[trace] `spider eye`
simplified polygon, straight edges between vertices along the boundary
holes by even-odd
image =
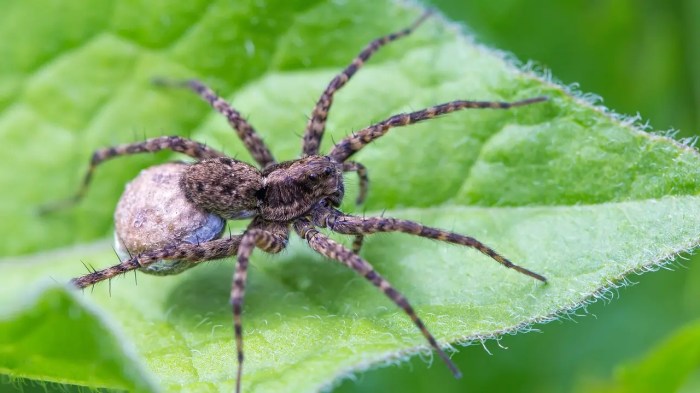
[[[326,167],[323,172],[324,175],[326,176],[330,176],[332,173],[333,172],[331,168],[330,167]]]
[[[318,176],[314,173],[309,173],[308,175],[308,179],[313,181],[316,180],[317,180]]]

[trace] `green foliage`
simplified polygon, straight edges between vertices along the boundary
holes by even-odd
[[[15,93],[3,95],[4,110],[0,115],[1,155],[23,170],[0,171],[2,229],[9,241],[1,245],[0,271],[0,371],[13,377],[97,387],[151,390],[151,378],[166,389],[232,390],[235,358],[228,301],[232,263],[208,264],[174,278],[139,276],[137,286],[130,280],[118,280],[83,296],[41,282],[49,276],[61,282],[84,272],[80,259],[102,267],[115,262],[106,242],[43,254],[37,252],[71,244],[87,244],[110,235],[112,209],[125,182],[148,164],[172,158],[166,155],[125,159],[100,167],[89,195],[80,207],[45,218],[34,215],[36,205],[73,193],[93,148],[165,134],[188,135],[249,160],[225,122],[190,93],[155,88],[148,83],[153,76],[201,78],[219,90],[257,126],[280,160],[297,156],[306,115],[326,83],[370,39],[407,25],[421,11],[391,2],[278,2],[261,7],[255,2],[225,3],[133,4],[103,2],[91,10],[60,10],[62,34],[48,27],[29,31],[21,40],[2,40],[0,54],[13,59],[0,78]],[[366,211],[412,219],[475,236],[524,266],[549,277],[547,287],[501,267],[473,251],[399,235],[383,235],[370,238],[362,254],[409,298],[435,335],[444,342],[465,342],[512,331],[577,307],[629,273],[655,265],[697,245],[700,236],[699,157],[696,151],[669,139],[647,134],[567,93],[562,88],[519,71],[488,50],[474,45],[446,22],[435,17],[411,37],[391,45],[376,56],[336,98],[324,146],[363,126],[392,114],[460,98],[511,100],[547,94],[550,102],[508,111],[468,111],[392,132],[356,157],[369,168],[372,185]],[[412,322],[371,286],[342,267],[317,258],[296,239],[284,254],[272,257],[255,253],[244,315],[246,355],[244,386],[247,391],[315,390],[348,373],[426,349]],[[25,25],[52,26],[60,11],[29,2],[0,5],[3,30]],[[356,188],[355,178],[348,177],[351,194]]]
[[[465,22],[476,34],[480,41],[516,54],[521,60],[531,60],[554,71],[556,77],[566,83],[576,83],[585,91],[602,95],[607,105],[621,113],[639,113],[657,129],[677,128],[685,136],[696,135],[700,127],[700,53],[697,49],[700,44],[700,3],[694,0],[621,0],[606,2],[593,2],[582,0],[554,2],[550,0],[511,0],[496,2],[485,0],[460,1],[452,0],[428,0],[454,20]]]
[[[641,359],[625,364],[618,368],[614,382],[606,384],[592,385],[585,386],[581,391],[597,391],[614,393],[635,392],[660,392],[695,391],[700,387],[698,370],[700,369],[700,323],[696,321],[681,328]]]
[[[11,299],[26,302],[21,306],[0,316],[0,352],[2,356],[0,371],[13,377],[98,387],[107,386],[135,390],[146,390],[155,386],[148,379],[144,370],[127,341],[114,335],[109,325],[89,306],[83,304],[73,291],[68,291],[64,288],[43,286],[39,294],[29,294],[30,302],[25,299]],[[10,300],[13,295],[4,293],[3,300]],[[13,291],[15,296],[20,293],[26,297],[28,292]]]

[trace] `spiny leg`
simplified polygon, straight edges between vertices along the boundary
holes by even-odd
[[[471,237],[423,225],[412,221],[392,218],[376,217],[364,218],[347,215],[335,209],[320,206],[313,210],[313,223],[318,226],[327,227],[335,232],[354,235],[365,235],[380,232],[401,232],[473,248],[495,260],[504,266],[546,283],[547,281],[545,277],[513,263],[509,260],[481,242]]]
[[[547,97],[537,97],[519,101],[509,102],[467,101],[459,100],[438,105],[421,110],[409,113],[405,113],[392,116],[380,122],[365,128],[342,140],[334,146],[328,156],[337,162],[343,162],[368,144],[387,133],[390,128],[405,126],[434,118],[438,116],[465,109],[507,109],[515,107],[523,106],[547,100]]]
[[[228,122],[236,132],[255,161],[263,168],[276,162],[270,151],[260,136],[255,130],[250,123],[242,117],[240,113],[230,106],[228,102],[219,96],[212,90],[201,82],[196,80],[172,81],[158,78],[154,80],[154,83],[161,86],[172,87],[188,88],[192,90],[211,105],[215,110],[225,116]]]
[[[241,319],[248,265],[250,256],[256,247],[264,251],[271,253],[277,253],[286,247],[288,236],[288,227],[286,224],[266,222],[260,219],[255,219],[249,226],[242,238],[238,251],[236,267],[233,279],[231,294],[231,302],[233,310],[234,328],[234,333],[236,345],[238,365],[237,369],[236,390],[237,393],[241,392],[241,386],[242,368],[244,359],[243,348],[242,323]]]
[[[157,250],[149,251],[136,255],[121,263],[105,269],[99,270],[71,280],[71,284],[79,288],[85,288],[129,271],[145,267],[160,260],[185,260],[193,262],[200,262],[223,258],[238,254],[239,245],[243,236],[231,236],[226,238],[214,240],[209,242],[199,244],[183,243],[174,244]]]
[[[358,162],[352,161],[347,161],[343,163],[343,172],[357,172],[359,179],[359,191],[358,195],[356,199],[356,204],[361,205],[365,200],[368,192],[369,180],[366,168],[365,166]]]
[[[74,196],[64,200],[42,206],[39,210],[40,214],[45,214],[75,205],[85,196],[92,178],[93,173],[98,165],[107,160],[118,157],[142,153],[152,153],[164,150],[171,150],[175,152],[182,153],[199,160],[226,156],[224,154],[201,143],[177,136],[165,136],[150,139],[140,142],[99,149],[93,153],[89,167],[84,177],[81,185],[78,191]]]
[[[328,112],[332,104],[334,93],[345,85],[348,81],[367,60],[383,46],[402,37],[404,37],[412,33],[432,12],[427,11],[409,27],[397,32],[382,37],[374,40],[367,45],[350,64],[339,74],[334,77],[320,97],[313,111],[306,128],[302,147],[303,155],[317,155],[323,135],[325,129]]]
[[[461,372],[440,347],[437,342],[404,296],[394,289],[389,282],[379,275],[369,263],[350,250],[317,231],[307,219],[301,218],[294,222],[295,231],[308,242],[311,248],[325,257],[339,261],[357,272],[377,287],[398,306],[403,309],[440,357],[446,364],[456,378],[461,378]]]

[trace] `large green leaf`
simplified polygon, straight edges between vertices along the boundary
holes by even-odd
[[[155,76],[201,78],[225,94],[258,128],[279,159],[296,158],[306,117],[322,88],[370,39],[409,24],[421,11],[415,7],[389,2],[277,2],[263,6],[253,1],[232,5],[224,1],[212,4],[133,4],[102,2],[88,10],[61,3],[8,3],[0,6],[0,38],[22,29],[22,38],[0,40],[2,84],[0,123],[0,155],[8,161],[0,175],[4,238],[0,268],[0,371],[14,377],[98,387],[150,389],[149,372],[165,389],[232,390],[235,359],[228,302],[232,263],[208,264],[174,278],[138,276],[138,283],[121,279],[78,297],[42,282],[49,276],[60,282],[84,273],[81,260],[103,267],[116,262],[107,242],[85,245],[109,235],[113,208],[124,183],[143,167],[169,156],[130,158],[101,166],[87,200],[78,208],[41,218],[34,213],[38,204],[72,194],[93,148],[165,134],[190,135],[245,159],[250,158],[221,118],[189,92],[156,89],[148,83]],[[695,150],[666,138],[645,133],[547,81],[519,71],[494,52],[474,44],[437,16],[412,36],[381,50],[336,98],[324,147],[353,131],[389,115],[459,98],[511,100],[547,94],[550,102],[508,111],[475,111],[460,113],[392,132],[356,157],[369,168],[373,186],[364,213],[394,215],[473,235],[525,266],[549,277],[547,287],[502,267],[473,251],[400,235],[381,235],[369,239],[363,253],[409,299],[441,342],[465,342],[519,329],[577,307],[621,280],[626,273],[652,267],[697,244],[700,237],[699,158]],[[318,258],[296,239],[281,256],[255,255],[244,315],[247,360],[243,387],[249,391],[312,390],[329,384],[348,373],[425,349],[427,345],[406,316],[353,272]],[[83,246],[47,253],[41,251],[74,244]],[[133,361],[132,347],[147,367]],[[356,189],[356,179],[348,177],[351,195]],[[81,354],[68,363],[65,354]],[[41,359],[41,368],[26,359]]]

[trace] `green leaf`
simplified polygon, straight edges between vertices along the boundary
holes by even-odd
[[[175,277],[138,276],[138,286],[130,279],[120,279],[77,296],[42,284],[47,276],[61,282],[85,273],[81,260],[102,268],[116,262],[108,243],[93,241],[110,236],[112,211],[125,182],[144,167],[173,157],[166,155],[126,158],[100,166],[87,198],[78,208],[41,218],[34,213],[38,205],[73,193],[94,148],[166,134],[189,135],[244,159],[251,159],[224,120],[189,92],[155,88],[149,82],[153,77],[200,78],[216,88],[252,121],[280,160],[298,157],[306,117],[325,84],[371,39],[409,25],[421,10],[389,1],[361,2],[238,2],[235,6],[223,1],[180,4],[101,2],[89,10],[27,2],[0,4],[0,37],[20,29],[27,33],[18,40],[0,40],[0,54],[9,61],[0,67],[3,111],[0,115],[1,155],[19,169],[0,172],[2,229],[8,240],[0,249],[0,316],[0,349],[13,348],[12,356],[0,356],[0,371],[12,377],[108,388],[149,389],[150,374],[164,390],[230,391],[234,385],[235,357],[228,300],[233,261],[208,264]],[[547,286],[501,267],[478,252],[403,235],[379,235],[369,238],[362,254],[410,300],[440,342],[462,343],[517,330],[576,308],[621,281],[628,272],[651,268],[698,244],[700,237],[700,158],[695,150],[670,139],[647,133],[569,93],[566,89],[515,68],[497,53],[474,43],[446,21],[436,16],[412,36],[381,50],[337,96],[331,114],[323,151],[349,133],[393,114],[457,99],[512,100],[548,94],[550,102],[506,111],[464,111],[408,128],[394,130],[355,157],[369,168],[372,185],[367,205],[358,210],[347,201],[344,210],[408,218],[477,237],[520,264],[549,277]],[[254,254],[244,314],[246,361],[243,384],[246,391],[314,390],[358,370],[423,351],[428,347],[409,319],[362,278],[334,263],[319,259],[296,238],[282,255]],[[56,333],[46,327],[20,348],[9,344],[27,325],[27,315],[36,315],[69,337],[56,344]],[[16,359],[44,358],[41,369]],[[355,177],[348,177],[349,202],[357,188]],[[84,246],[45,253],[39,252],[75,244]],[[63,356],[74,353],[79,372]],[[113,362],[111,367],[92,367],[96,361]],[[17,299],[37,298],[18,307]],[[80,319],[65,309],[80,310]],[[131,347],[142,361],[132,360]],[[54,298],[59,306],[45,307]]]
[[[660,343],[641,359],[624,364],[617,369],[614,382],[605,384],[599,383],[597,387],[590,383],[582,391],[620,392],[660,392],[695,391],[698,387],[698,372],[700,365],[700,322],[695,321],[679,329],[670,336]]]
[[[1,372],[16,378],[26,378],[44,381],[92,386],[106,386],[122,388],[133,391],[152,390],[155,385],[150,380],[142,364],[136,358],[134,351],[125,339],[114,335],[112,326],[91,306],[84,303],[75,293],[62,287],[44,285],[38,295],[28,300],[20,298],[21,290],[3,294],[5,299],[11,299],[24,304],[13,311],[6,310],[0,317],[0,352],[2,356]]]

